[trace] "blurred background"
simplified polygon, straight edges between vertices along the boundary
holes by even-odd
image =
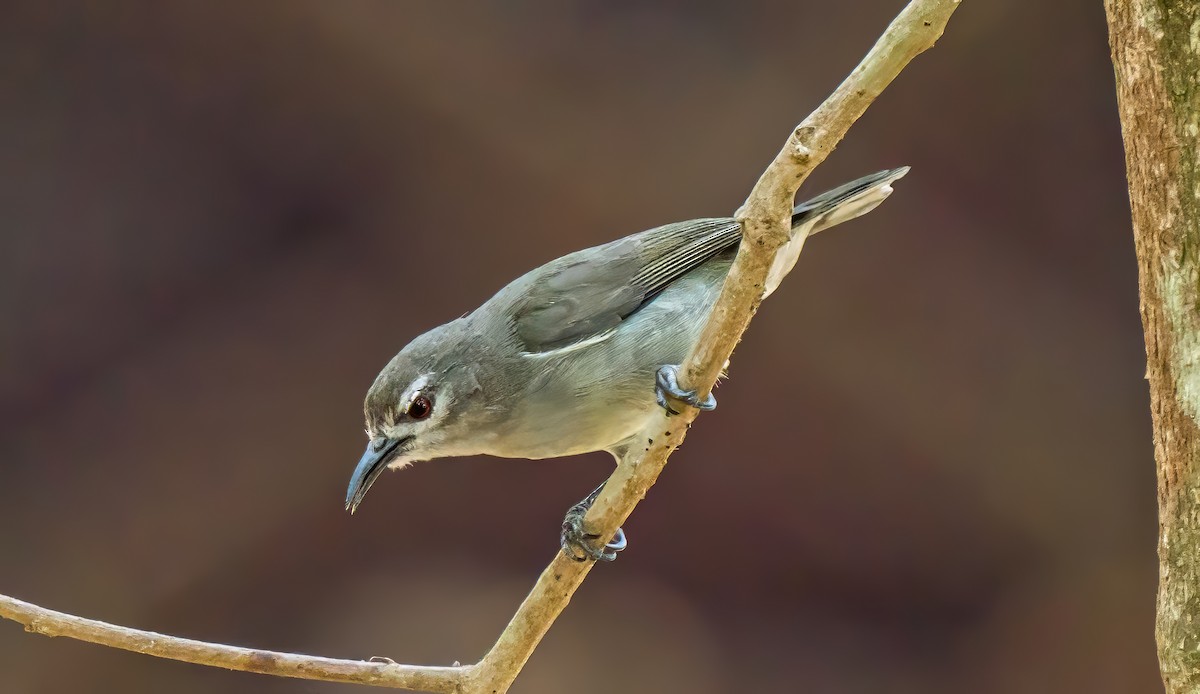
[[[611,470],[606,454],[551,461],[443,459],[384,476],[354,518],[342,510],[345,485],[363,447],[361,399],[378,370],[409,338],[475,307],[511,278],[558,255],[673,220],[732,213],[794,125],[841,81],[903,4],[902,0],[705,3],[283,1],[50,3],[8,0],[0,25],[0,593],[123,624],[255,647],[429,664],[477,660],[555,551],[561,514]],[[706,414],[626,527],[632,548],[592,574],[514,686],[513,692],[1160,692],[1152,630],[1156,582],[1154,466],[1121,145],[1101,2],[969,1],[934,50],[914,61],[801,191],[802,197],[883,167],[913,165],[892,199],[868,217],[817,238],[739,346],[716,413]],[[0,667],[5,692],[349,692],[361,689],[214,670],[27,634],[0,622]]]

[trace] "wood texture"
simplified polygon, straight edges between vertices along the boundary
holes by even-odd
[[[1161,671],[1168,693],[1200,691],[1200,482],[1197,463],[1200,459],[1200,257],[1200,178],[1196,177],[1200,121],[1200,7],[1192,0],[1105,0],[1126,157],[1129,192],[1139,273],[1140,305],[1144,331],[1158,479],[1160,581],[1157,606],[1156,633]]]

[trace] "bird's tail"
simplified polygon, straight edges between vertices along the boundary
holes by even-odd
[[[830,190],[794,208],[792,219],[792,241],[779,251],[764,286],[764,298],[772,293],[796,264],[805,237],[858,217],[872,210],[892,193],[891,184],[909,172],[908,166],[872,174]]]
[[[793,211],[792,224],[794,231],[809,224],[806,234],[811,235],[863,215],[872,210],[892,193],[891,184],[909,172],[909,167],[905,166],[868,175],[828,191],[795,207]]]

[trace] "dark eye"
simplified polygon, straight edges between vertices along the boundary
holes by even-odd
[[[410,402],[406,413],[409,417],[415,420],[425,419],[431,413],[433,404],[429,398],[423,395],[419,395]]]

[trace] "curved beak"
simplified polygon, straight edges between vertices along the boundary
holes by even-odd
[[[412,436],[399,439],[377,439],[369,442],[365,451],[354,471],[348,487],[346,499],[346,509],[353,514],[371,486],[392,461],[405,451],[408,443],[412,440]]]

